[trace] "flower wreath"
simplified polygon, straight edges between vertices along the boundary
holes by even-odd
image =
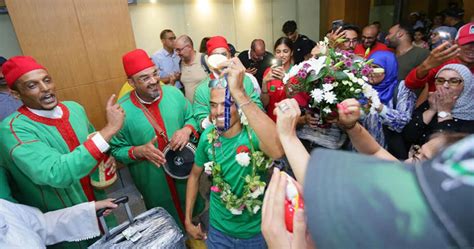
[[[262,151],[257,151],[254,149],[250,130],[244,114],[239,109],[239,113],[241,116],[241,121],[247,128],[247,134],[250,144],[250,149],[244,145],[239,146],[236,150],[236,154],[235,159],[241,167],[246,167],[251,166],[253,171],[244,178],[245,182],[243,194],[240,198],[231,191],[231,186],[224,179],[221,172],[221,165],[216,160],[216,147],[220,147],[222,144],[219,140],[220,135],[215,127],[207,136],[208,141],[212,146],[212,152],[213,160],[204,164],[204,172],[212,177],[213,186],[211,186],[211,192],[220,193],[220,200],[233,215],[241,215],[244,209],[246,209],[252,214],[256,214],[261,208],[263,202],[257,198],[262,195],[263,195],[266,185],[265,181],[261,181],[260,176],[256,173],[264,171],[272,165],[272,160],[267,158]]]

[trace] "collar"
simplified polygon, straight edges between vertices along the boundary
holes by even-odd
[[[136,96],[138,101],[143,104],[148,105],[149,105],[155,102],[161,98],[161,90],[159,96],[154,99],[153,101],[149,102],[145,101],[139,97],[139,96],[135,90],[134,92],[135,96]]]
[[[249,49],[248,52],[248,56],[249,60],[252,60],[251,55],[251,49]]]
[[[165,48],[162,48],[162,49],[161,53],[162,52],[164,56],[171,57],[175,57],[176,54],[175,53],[173,49],[172,52],[168,52]]]
[[[58,119],[62,118],[63,114],[63,110],[61,109],[59,105],[58,105],[51,110],[42,110],[34,109],[27,107],[26,108],[33,113],[41,117],[53,119]]]

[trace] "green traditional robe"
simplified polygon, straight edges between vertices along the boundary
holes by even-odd
[[[209,82],[211,79],[208,75],[208,77],[202,80],[197,87],[195,91],[193,106],[194,112],[194,117],[199,125],[199,131],[202,132],[201,123],[203,119],[209,116],[210,112],[210,93]],[[257,104],[263,110],[263,106],[259,94],[255,91],[254,86],[251,80],[248,76],[245,76],[243,82],[244,88],[247,94],[253,102]]]
[[[0,123],[0,147],[1,163],[11,175],[11,185],[14,198],[23,204],[39,208],[43,212],[54,211],[88,201],[80,182],[81,179],[89,175],[103,155],[91,139],[87,139],[87,135],[95,130],[90,123],[82,106],[74,102],[63,102],[58,105],[63,110],[63,116],[58,119],[52,119],[39,116],[30,111],[24,106],[20,107],[17,111],[5,119]],[[86,248],[90,241],[56,244],[50,248]],[[104,191],[94,191],[95,197],[102,200],[106,197]]]
[[[173,179],[166,174],[162,167],[159,168],[147,160],[136,160],[131,152],[133,147],[143,145],[149,142],[157,135],[158,141],[158,148],[163,151],[166,145],[166,138],[170,140],[175,132],[185,126],[187,126],[193,130],[195,136],[199,136],[195,132],[197,125],[193,117],[193,109],[190,103],[179,90],[172,86],[162,85],[159,99],[150,104],[143,104],[152,115],[155,123],[159,125],[166,135],[165,139],[152,126],[153,121],[150,122],[142,109],[143,108],[138,99],[135,91],[126,94],[118,101],[125,111],[125,120],[122,130],[111,140],[112,151],[112,155],[119,161],[129,166],[130,172],[136,186],[142,195],[147,209],[158,207],[163,207],[172,215],[177,223],[183,228],[182,219],[184,219],[186,188],[187,179],[181,180]],[[198,198],[197,204],[194,210],[198,212],[203,208],[203,202]]]

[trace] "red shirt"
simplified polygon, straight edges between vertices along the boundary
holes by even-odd
[[[427,75],[423,78],[419,79],[416,75],[417,68],[412,69],[405,79],[405,84],[407,88],[412,89],[419,89],[424,87],[427,82],[429,86],[429,91],[435,91],[436,89],[434,82],[434,80],[435,76],[438,72],[444,65],[456,63],[457,64],[462,64],[462,62],[457,58],[456,58],[448,60],[441,65],[437,67],[430,70]],[[474,67],[469,68],[474,75]]]
[[[370,51],[368,55],[366,56],[365,57],[366,47],[365,49],[361,43],[357,44],[354,50],[354,54],[355,54],[364,58],[366,58],[370,57],[370,55],[376,51],[393,51],[384,44],[379,42],[376,42],[374,46],[370,48]]]
[[[273,112],[275,108],[277,103],[285,99],[286,99],[285,85],[284,84],[281,80],[275,79],[267,82],[267,87],[266,91],[268,91],[269,101],[268,105],[267,106],[267,114],[272,120],[276,122],[276,116]],[[271,68],[271,66],[264,71],[263,78],[270,72]]]

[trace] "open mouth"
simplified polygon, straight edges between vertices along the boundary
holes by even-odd
[[[56,98],[54,94],[47,94],[43,96],[42,96],[40,100],[45,103],[48,104],[50,104],[56,101]]]

